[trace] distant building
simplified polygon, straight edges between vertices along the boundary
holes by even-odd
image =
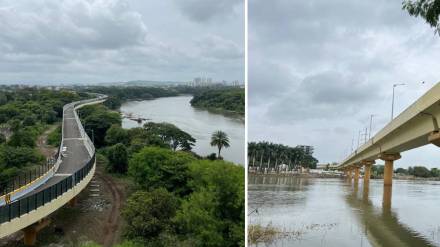
[[[314,149],[314,147],[313,146],[303,145],[299,145],[295,147],[301,149],[305,152],[305,153],[309,155],[313,155]]]
[[[240,82],[237,80],[236,80],[232,82],[232,86],[240,86]]]
[[[320,170],[324,170],[330,167],[330,164],[328,163],[324,164],[317,164],[316,169]]]

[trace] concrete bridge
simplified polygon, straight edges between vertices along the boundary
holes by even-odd
[[[42,228],[49,223],[48,216],[55,211],[68,203],[75,204],[75,197],[83,190],[93,177],[96,163],[94,146],[88,135],[86,134],[78,116],[76,110],[86,105],[102,103],[106,100],[107,96],[98,94],[97,98],[69,103],[63,107],[62,138],[58,158],[53,166],[46,172],[37,178],[31,181],[27,184],[0,197],[0,238],[4,237],[20,230],[24,231],[25,236],[24,241],[26,245],[35,245],[37,232]]]
[[[384,174],[384,187],[392,186],[393,170],[393,165],[394,161],[400,159],[403,152],[430,144],[440,146],[440,134],[439,130],[440,112],[440,83],[439,82],[381,130],[353,153],[339,164],[336,169],[344,171],[345,175],[351,180],[352,178],[356,184],[359,179],[360,168],[364,167],[364,183],[368,186],[371,170],[371,166],[379,159],[385,161]]]

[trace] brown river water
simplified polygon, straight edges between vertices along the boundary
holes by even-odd
[[[249,175],[249,212],[255,211],[249,215],[248,224],[270,225],[287,233],[270,241],[260,242],[252,246],[302,246],[306,247],[321,246],[335,247],[346,246],[382,246],[386,247],[401,246],[440,246],[440,181],[420,181],[394,180],[392,188],[384,189],[383,180],[371,180],[370,185],[364,187],[362,178],[357,185],[344,179],[308,178],[265,176]]]

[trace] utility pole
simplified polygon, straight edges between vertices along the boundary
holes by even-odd
[[[357,147],[358,149],[360,145],[361,131],[361,130],[359,130],[358,137]]]
[[[369,133],[369,138],[367,139],[371,139],[371,134],[372,126],[372,122],[374,114],[371,114],[370,117]]]
[[[393,120],[394,104],[395,88],[398,86],[406,85],[403,83],[396,83],[398,84],[393,84],[392,100],[392,104],[391,115],[391,121]]]
[[[365,127],[364,141],[365,144],[367,141],[367,127]]]
[[[351,145],[351,152],[349,153],[353,153],[354,140],[354,136],[353,134]]]

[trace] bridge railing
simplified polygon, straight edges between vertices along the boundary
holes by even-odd
[[[81,133],[81,136],[85,139],[84,143],[89,152],[91,151],[91,159],[80,169],[70,176],[68,176],[52,186],[30,196],[23,197],[9,204],[0,205],[0,224],[10,221],[15,218],[17,218],[46,204],[57,198],[83,180],[87,176],[94,165],[96,160],[95,153],[95,149],[93,144],[89,137],[84,130],[75,109],[73,111]],[[106,98],[105,96],[101,96],[94,99],[80,101],[68,104],[64,106],[63,111],[62,139],[57,160],[51,170],[53,172],[57,170],[61,162],[61,148],[63,147],[64,133],[64,112],[69,106],[77,107],[77,106],[102,100]]]
[[[46,160],[46,162],[44,165],[38,166],[33,169],[29,170],[25,172],[21,172],[17,175],[12,178],[0,183],[0,196],[2,196],[18,190],[43,177],[50,172],[56,163],[56,161],[58,158],[58,153],[50,158]]]
[[[57,198],[80,182],[88,175],[90,171],[93,167],[95,163],[95,154],[86,164],[86,165],[77,171],[71,176],[66,177],[57,183],[39,192],[27,197],[25,197],[14,202],[0,207],[0,224],[10,221],[34,210],[48,203]]]

